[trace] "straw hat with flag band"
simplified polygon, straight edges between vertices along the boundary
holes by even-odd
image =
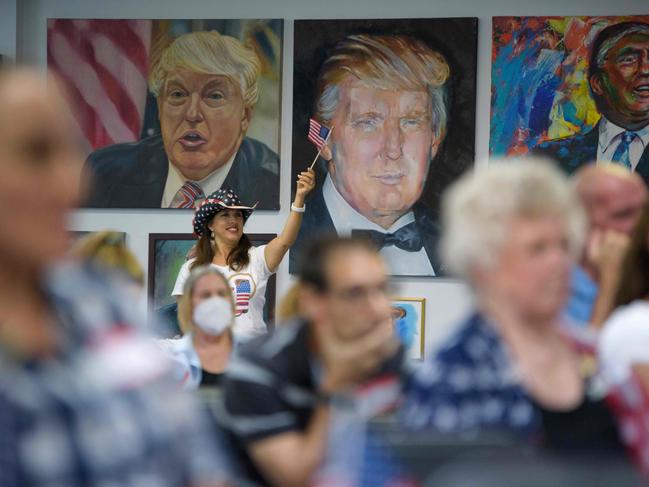
[[[207,232],[207,225],[215,214],[226,209],[240,210],[242,212],[244,224],[255,209],[256,205],[251,206],[243,206],[238,196],[230,189],[221,188],[208,196],[196,209],[193,219],[194,234],[199,237]]]

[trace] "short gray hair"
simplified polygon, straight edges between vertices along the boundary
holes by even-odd
[[[491,161],[486,169],[465,175],[449,188],[443,199],[442,208],[444,232],[441,243],[441,252],[446,266],[453,273],[468,278],[475,267],[488,268],[494,264],[506,239],[510,220],[515,217],[535,218],[550,215],[560,216],[566,223],[570,249],[576,257],[581,250],[585,233],[586,221],[582,207],[566,177],[547,160],[534,158],[522,159]]]

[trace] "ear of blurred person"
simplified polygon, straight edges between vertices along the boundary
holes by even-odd
[[[618,165],[610,164],[592,165],[584,166],[574,177],[574,186],[578,196],[586,211],[588,223],[587,238],[578,265],[573,268],[571,296],[565,313],[576,322],[589,323],[598,330],[611,312],[616,291],[620,283],[620,276],[622,261],[629,245],[629,237],[640,215],[643,205],[647,200],[648,192],[645,184],[640,176]]]
[[[208,424],[191,397],[178,393],[170,380],[168,365],[148,337],[143,336],[130,300],[105,275],[64,259],[69,243],[66,219],[82,197],[81,168],[83,163],[75,135],[77,131],[56,81],[33,69],[0,70],[0,200],[0,394],[1,436],[10,443],[3,450],[2,479],[19,485],[129,485],[144,479],[162,486],[225,485],[229,468],[210,434]]]
[[[298,285],[298,306],[302,316],[287,324],[278,326],[272,336],[244,345],[230,367],[226,384],[226,406],[233,432],[247,453],[251,477],[278,486],[305,486],[324,458],[331,416],[331,402],[342,396],[351,401],[362,400],[363,388],[371,389],[388,383],[398,391],[398,377],[401,371],[403,352],[395,339],[391,316],[387,270],[376,250],[369,242],[332,237],[312,242],[305,252]],[[243,428],[249,418],[255,418],[257,427]],[[394,405],[396,393],[381,405]]]

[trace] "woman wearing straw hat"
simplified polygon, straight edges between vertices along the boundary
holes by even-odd
[[[305,209],[304,200],[315,185],[315,173],[310,169],[298,175],[295,199],[291,207],[291,211],[283,230],[278,236],[266,245],[254,247],[242,229],[255,207],[244,206],[232,190],[222,188],[212,194],[196,209],[193,221],[194,233],[199,237],[196,247],[196,257],[187,261],[181,268],[172,293],[176,297],[183,294],[183,286],[189,274],[194,267],[207,264],[215,265],[227,279],[234,294],[236,307],[234,330],[235,335],[244,338],[266,333],[266,327],[263,318],[266,285],[269,278],[277,269],[287,251],[295,241]]]

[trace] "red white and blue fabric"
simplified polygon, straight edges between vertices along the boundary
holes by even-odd
[[[242,205],[241,201],[233,190],[225,188],[221,188],[211,194],[196,208],[192,223],[194,230],[194,234],[200,237],[206,232],[207,224],[215,214],[225,209],[232,209],[241,210],[243,217],[245,223],[254,210],[256,204],[252,207]]]
[[[194,208],[196,200],[205,198],[205,196],[201,187],[197,183],[190,181],[186,181],[180,189],[174,199],[174,203],[173,207],[178,208]]]
[[[236,307],[236,316],[243,314],[248,312],[249,306],[252,290],[250,281],[247,279],[239,279],[235,281]]]
[[[326,142],[330,131],[328,127],[322,125],[312,118],[310,118],[309,123],[308,139],[320,150],[322,149]]]
[[[615,414],[623,442],[637,466],[647,479],[649,476],[649,394],[643,385],[642,381],[637,374],[632,373],[625,382],[612,387],[607,396],[607,402]]]
[[[47,66],[60,77],[66,87],[74,116],[90,148],[94,149],[115,143],[136,141],[140,139],[147,95],[147,81],[152,31],[152,20],[49,19],[47,26]]]
[[[28,363],[0,347],[0,436],[3,444],[0,448],[0,486],[47,485],[141,485],[144,478],[149,486],[174,487],[225,482],[229,469],[229,460],[211,421],[194,398],[179,391],[168,362],[145,333],[147,327],[137,308],[124,290],[124,282],[106,272],[64,262],[51,268],[41,282],[44,296],[58,320],[52,324],[65,338],[65,346],[53,357],[33,359]]]

